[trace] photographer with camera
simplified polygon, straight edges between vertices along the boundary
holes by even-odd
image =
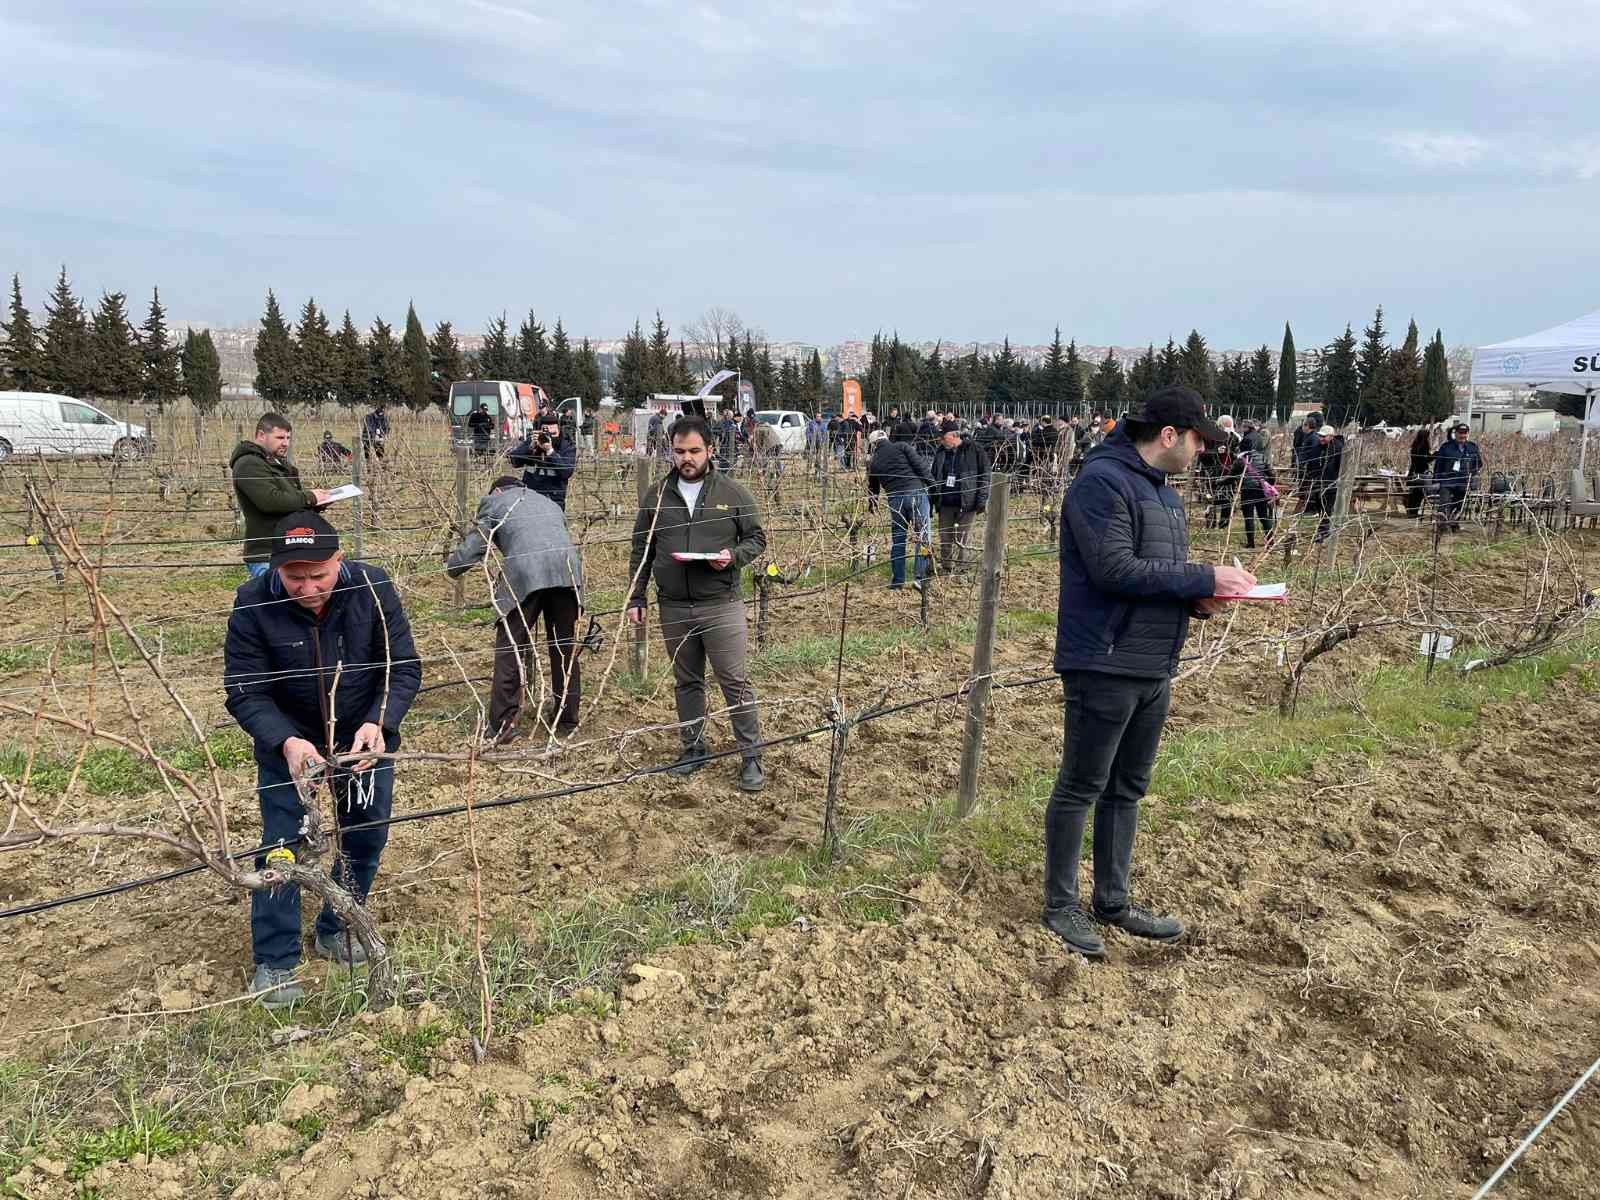
[[[510,451],[509,458],[511,465],[524,468],[523,486],[551,500],[564,510],[568,483],[576,465],[576,447],[572,440],[565,436],[558,415],[551,410],[538,416],[535,428]]]

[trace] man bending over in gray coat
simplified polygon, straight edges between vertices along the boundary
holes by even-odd
[[[572,733],[579,720],[580,680],[575,633],[581,605],[581,561],[568,533],[562,509],[547,497],[523,487],[514,475],[498,478],[479,505],[474,524],[447,559],[446,573],[456,578],[487,558],[498,621],[489,720],[491,733],[497,745],[514,740],[524,695],[548,695],[539,723],[563,736]],[[544,618],[550,670],[548,693],[539,674],[532,633],[542,612]]]

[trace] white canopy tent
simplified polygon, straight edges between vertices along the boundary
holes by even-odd
[[[1476,386],[1521,387],[1586,397],[1583,447],[1580,451],[1580,470],[1583,466],[1589,428],[1600,428],[1600,310],[1544,331],[1476,349],[1473,358],[1466,411],[1470,419]]]

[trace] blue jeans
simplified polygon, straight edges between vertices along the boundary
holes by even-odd
[[[259,562],[246,562],[245,565],[251,579],[257,578],[268,573],[270,569],[269,561],[261,561]]]
[[[298,886],[285,886],[270,892],[252,892],[251,928],[254,962],[280,968],[293,967],[301,958],[301,906]],[[258,795],[262,817],[262,846],[288,841],[298,836],[303,811],[285,760],[275,755],[270,762],[258,762]],[[374,879],[388,834],[388,825],[341,834],[337,841],[339,853],[330,873],[363,903]],[[393,762],[383,761],[362,774],[363,790],[370,787],[370,798],[362,805],[344,783],[351,777],[342,771],[334,786],[340,802],[335,806],[337,824],[343,826],[388,818],[392,812]],[[314,923],[317,935],[339,934],[342,925],[326,905]],[[256,869],[265,867],[265,855],[256,857]]]
[[[917,541],[914,579],[921,580],[925,578],[929,561],[923,550],[930,538],[930,513],[927,492],[919,489],[912,492],[888,496],[888,505],[891,517],[892,536],[891,549],[891,587],[903,587],[905,580],[906,543],[909,529]]]

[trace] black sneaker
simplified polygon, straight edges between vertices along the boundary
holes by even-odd
[[[686,777],[700,770],[707,764],[708,758],[704,743],[686,747],[679,758],[668,770],[668,774],[679,777]]]
[[[1059,937],[1069,949],[1091,959],[1102,959],[1105,955],[1105,945],[1088,916],[1081,906],[1073,904],[1063,908],[1044,910],[1042,920],[1044,926]]]
[[[1114,916],[1095,911],[1092,918],[1099,923],[1116,927],[1133,936],[1169,943],[1179,940],[1185,934],[1185,926],[1175,918],[1153,912],[1139,905],[1130,903],[1121,913]]]

